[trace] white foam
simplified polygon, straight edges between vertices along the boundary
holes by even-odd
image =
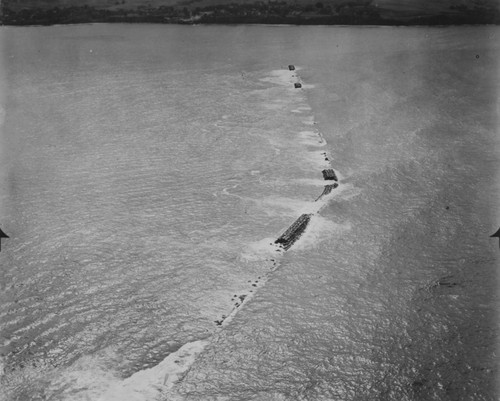
[[[154,367],[140,371],[125,379],[121,379],[111,370],[106,367],[100,357],[87,355],[80,358],[70,367],[63,370],[58,369],[46,370],[46,376],[50,382],[47,386],[48,394],[60,393],[63,388],[62,399],[66,401],[157,401],[164,400],[166,395],[185,374],[197,357],[209,343],[206,339],[185,344],[175,352],[167,356],[164,360]],[[111,355],[115,353],[110,349]]]
[[[296,108],[298,109],[296,110],[305,111],[310,111],[313,109],[309,106],[300,106]]]
[[[308,138],[316,138],[320,135],[317,132],[313,131],[305,130],[307,131],[300,131],[298,135],[301,137]]]
[[[268,215],[294,216],[300,213],[304,210],[309,210],[311,202],[298,199],[289,198],[272,196],[255,201],[259,206],[263,208]]]
[[[314,119],[314,117],[307,117],[306,119],[302,120],[302,123],[306,125],[313,125],[315,124]]]
[[[294,83],[298,81],[296,74],[292,71],[287,70],[283,69],[284,70],[274,70],[269,73],[269,76],[259,79],[263,82],[267,82],[283,86],[289,86]],[[293,84],[292,87],[293,89]]]
[[[320,151],[308,151],[310,152],[306,152],[303,156],[303,159],[307,161],[309,165],[310,166],[316,171],[322,172],[320,170],[332,168],[331,167],[330,162],[326,160],[325,159],[325,155]]]
[[[251,243],[248,245],[247,249],[243,250],[240,256],[241,260],[246,261],[263,261],[268,260],[271,258],[275,258],[277,250],[281,248],[273,242],[277,239],[277,235],[275,238],[265,238],[259,241]]]
[[[298,135],[300,139],[301,143],[309,146],[322,147],[326,145],[326,142],[320,134],[313,131],[301,131]]]
[[[170,389],[183,375],[195,360],[198,354],[201,353],[209,342],[200,340],[183,345],[177,352],[171,354],[160,363],[152,368],[140,371],[122,381],[111,386],[102,396],[97,399],[99,401],[149,401],[158,400],[162,393]]]
[[[339,185],[337,194],[336,195],[340,197],[344,200],[348,200],[353,198],[361,194],[362,192],[363,191],[359,188],[355,187],[351,184],[344,184],[340,186]]]
[[[222,323],[223,327],[228,325],[234,318],[235,316],[238,312],[243,306],[246,303],[251,299],[252,299],[255,294],[255,292],[245,291],[240,294],[240,296],[244,294],[244,298],[241,302],[239,306],[234,308],[224,320]],[[266,281],[265,280],[261,279],[261,284]]]
[[[300,179],[295,179],[291,180],[292,182],[310,186],[319,187],[323,188],[324,186],[329,184],[328,182],[323,179],[317,178],[319,179],[303,178],[298,178]],[[315,196],[317,194],[315,193],[311,195]],[[318,195],[319,197],[319,192]]]
[[[350,224],[337,224],[315,213],[311,218],[309,223],[305,231],[290,250],[300,251],[317,247],[320,243],[341,233],[344,231],[352,229]]]
[[[263,104],[263,105],[266,109],[271,110],[276,110],[283,109],[287,103],[282,101],[278,101],[280,102],[266,103]]]

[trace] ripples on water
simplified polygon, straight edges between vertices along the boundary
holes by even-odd
[[[186,342],[209,336],[217,327],[215,323],[234,308],[234,296],[252,290],[273,264],[252,251],[267,236],[274,237],[306,202],[303,198],[293,199],[292,195],[309,194],[310,187],[321,191],[320,171],[314,170],[317,153],[309,155],[293,139],[304,116],[283,116],[282,109],[301,106],[300,101],[268,79],[263,71],[241,73],[229,65],[207,70],[181,71],[169,66],[138,73],[138,65],[112,66],[101,61],[81,63],[65,77],[54,77],[42,69],[39,76],[18,74],[19,80],[38,79],[12,90],[12,99],[22,104],[7,110],[21,122],[7,128],[9,145],[19,154],[11,167],[9,181],[13,190],[9,193],[11,237],[3,319],[4,324],[6,384],[11,388],[20,384],[22,394],[29,397],[41,394],[58,397],[79,397],[83,387],[90,386],[93,397],[113,374],[126,375],[153,366]],[[34,110],[32,118],[20,119],[24,110]],[[87,69],[97,69],[90,77]]]
[[[312,399],[492,399],[496,363],[491,356],[493,348],[497,250],[484,233],[494,232],[493,202],[499,189],[492,172],[498,164],[490,105],[497,47],[482,39],[491,29],[445,30],[387,30],[300,28],[228,27],[115,26],[32,28],[5,31],[10,86],[2,146],[7,148],[2,179],[2,227],[11,237],[2,249],[2,334],[5,374],[1,380],[7,399],[97,399],[113,383],[109,400],[125,389],[136,388],[138,400],[151,394],[153,373],[122,383],[120,379],[156,365],[186,343],[204,339],[207,345],[181,384],[175,386],[168,398],[281,400]],[[282,258],[270,253],[266,245],[312,203],[322,189],[321,172],[324,151],[342,175],[341,186],[301,242]],[[270,70],[293,61],[303,66],[301,77],[316,87],[297,92],[280,85]],[[226,326],[216,325],[249,293],[256,294]],[[170,362],[171,366],[186,363],[196,348]],[[470,54],[481,43],[481,65]],[[320,132],[328,144],[314,142]]]

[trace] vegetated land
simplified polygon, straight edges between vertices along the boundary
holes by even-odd
[[[500,24],[500,3],[494,0],[463,0],[459,4],[451,0],[417,0],[403,2],[392,0],[367,1],[363,0],[333,0],[317,1],[297,0],[292,3],[285,1],[242,1],[229,3],[224,0],[91,0],[77,2],[70,0],[3,0],[0,10],[0,22],[5,25],[43,25],[96,22],[141,22],[195,24],[229,24],[246,23],[315,25],[319,24],[330,25],[439,25],[462,24]]]

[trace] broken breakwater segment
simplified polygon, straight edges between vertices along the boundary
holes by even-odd
[[[311,218],[312,214],[302,214],[279,238],[274,242],[277,244],[281,244],[285,250],[288,250],[300,237],[305,230]]]
[[[322,198],[322,197],[327,195],[330,194],[332,190],[338,187],[338,183],[333,183],[335,184],[327,185],[325,186],[323,191],[322,194],[314,201],[317,201]]]
[[[322,172],[323,176],[325,180],[331,180],[338,181],[338,179],[333,169],[324,169]]]

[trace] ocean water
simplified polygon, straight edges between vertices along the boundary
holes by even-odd
[[[2,241],[0,326],[2,374],[0,396],[6,400],[487,400],[498,397],[498,243],[491,235],[499,227],[498,38],[498,27],[399,28],[123,25],[97,25],[2,28],[0,227],[11,237]],[[301,213],[313,213],[311,225],[287,253],[272,243]],[[333,167],[339,176],[339,187],[317,201],[325,184],[320,170]]]

